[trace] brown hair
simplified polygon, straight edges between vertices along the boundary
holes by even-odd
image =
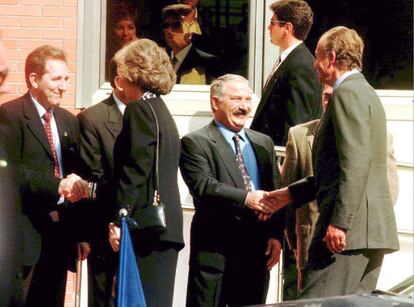
[[[113,24],[115,24],[123,20],[130,19],[134,20],[133,21],[135,25],[138,19],[138,12],[135,6],[129,3],[118,3],[116,4],[115,4],[112,10],[113,14],[112,15]]]
[[[270,6],[271,9],[277,17],[279,21],[289,22],[293,25],[294,35],[297,39],[301,40],[305,40],[310,30],[313,23],[313,13],[311,8],[305,1],[301,0],[281,0],[274,3]]]
[[[114,59],[117,65],[117,75],[128,80],[144,91],[149,91],[159,95],[165,95],[169,93],[173,87],[176,81],[176,76],[167,53],[154,42],[148,39],[137,39],[124,47],[116,53]]]
[[[326,53],[331,52],[335,52],[337,61],[341,67],[345,67],[350,70],[353,69],[362,69],[362,60],[363,56],[364,44],[362,39],[355,30],[343,26],[339,26],[331,29],[324,33],[321,37],[318,43],[322,49]]]
[[[27,58],[25,64],[25,80],[28,88],[30,89],[32,86],[30,82],[30,73],[36,73],[40,78],[44,75],[45,71],[45,67],[48,60],[61,60],[67,64],[67,60],[65,52],[60,48],[50,45],[44,45],[37,48],[30,53]]]

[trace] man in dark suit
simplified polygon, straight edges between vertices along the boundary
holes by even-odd
[[[72,172],[79,171],[80,161],[78,153],[78,141],[79,133],[77,118],[59,106],[68,83],[69,75],[65,54],[61,49],[48,45],[44,45],[32,51],[26,59],[25,74],[29,92],[17,99],[3,104],[0,108],[0,122],[7,132],[11,155],[16,166],[21,193],[23,216],[22,226],[24,243],[23,262],[26,274],[34,267],[26,302],[26,306],[63,306],[67,271],[76,256],[76,243],[79,238],[81,228],[78,221],[74,224],[75,219],[81,219],[79,207],[74,204],[67,204],[62,197],[75,201],[86,194],[86,182]],[[84,241],[80,246],[83,258],[87,254],[89,246]],[[82,190],[73,190],[74,182],[83,183],[77,187]],[[61,179],[68,174],[67,178]]]
[[[311,9],[305,1],[299,0],[280,0],[270,6],[274,13],[270,22],[269,29],[272,44],[279,46],[280,50],[280,56],[267,80],[257,109],[250,128],[270,136],[276,145],[285,146],[289,128],[295,125],[319,118],[321,113],[321,87],[315,72],[312,67],[314,58],[303,42],[307,37],[313,22],[313,14]]]
[[[283,207],[288,201],[297,206],[316,198],[319,209],[319,215],[309,250],[308,263],[305,269],[301,298],[322,297],[352,294],[375,289],[385,253],[399,250],[395,218],[388,186],[387,175],[386,149],[387,145],[385,112],[378,96],[360,72],[364,45],[362,40],[354,30],[343,27],[336,27],[323,34],[317,45],[315,67],[320,81],[333,87],[333,93],[315,137],[312,155],[314,175],[294,183],[285,188],[271,193],[279,203],[275,208]]]
[[[112,218],[116,201],[113,189],[110,184],[113,180],[113,151],[115,142],[122,128],[123,114],[128,103],[123,91],[118,90],[113,82],[116,75],[116,63],[112,60],[109,66],[109,76],[111,85],[114,89],[111,95],[102,101],[78,114],[81,140],[80,153],[87,169],[85,176],[91,181],[98,183],[97,199],[89,204],[89,215],[93,217],[94,223],[89,226],[91,252],[88,258],[90,271],[90,280],[89,306],[109,306],[110,302],[114,276],[117,264],[117,257],[110,247],[108,239],[108,225]]]
[[[17,194],[17,188],[14,179],[14,171],[13,167],[10,163],[7,145],[8,145],[7,129],[0,124],[0,209],[2,213],[0,216],[0,232],[1,236],[0,241],[0,306],[19,306],[22,304],[21,297],[21,266],[19,262],[21,251],[21,240],[19,228],[20,210]],[[0,94],[7,93],[10,89],[6,80],[8,73],[8,67],[6,59],[6,51],[0,39]]]
[[[195,213],[191,227],[190,264],[187,294],[187,306],[213,306],[261,304],[265,302],[268,287],[269,271],[279,260],[283,230],[284,213],[276,214],[270,221],[265,218],[270,205],[266,198],[268,190],[280,185],[280,176],[276,162],[273,143],[270,138],[260,133],[244,128],[245,123],[252,106],[252,93],[245,78],[237,75],[225,75],[215,80],[211,86],[211,105],[215,119],[208,125],[183,137],[180,164],[181,173],[194,199]]]
[[[210,84],[212,80],[220,75],[222,71],[222,65],[217,57],[211,54],[205,52],[195,47],[191,42],[192,36],[185,35],[183,31],[182,20],[191,10],[190,6],[182,4],[175,4],[165,7],[162,12],[163,20],[162,26],[165,40],[172,52],[171,58],[174,69],[177,75],[177,84]]]

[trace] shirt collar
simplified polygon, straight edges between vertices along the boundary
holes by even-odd
[[[29,92],[31,98],[35,106],[40,117],[41,118],[43,118],[44,114],[48,111],[36,100],[36,98]],[[52,114],[53,117],[53,107],[50,111]]]
[[[280,56],[281,60],[282,63],[294,49],[304,41],[299,41],[295,43],[283,51]]]
[[[238,134],[241,140],[245,142],[247,141],[247,138],[245,133],[245,129],[243,127],[240,131],[236,132],[233,131],[229,129],[225,126],[220,123],[216,120],[214,119],[215,124],[220,131],[227,140],[232,140],[233,136],[236,134]]]
[[[353,69],[351,70],[346,72],[339,77],[336,81],[333,87],[333,90],[335,90],[345,79],[351,75],[358,73],[359,73],[359,70],[355,69]]]
[[[180,65],[182,63],[189,52],[192,46],[191,42],[190,44],[181,50],[176,54],[172,54],[174,58],[174,55]]]
[[[114,94],[116,93],[112,93],[113,97],[118,108],[122,115],[124,115],[125,109],[126,109],[126,105]]]

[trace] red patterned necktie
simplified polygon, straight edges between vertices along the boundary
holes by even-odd
[[[235,144],[236,150],[236,161],[238,165],[240,171],[242,175],[245,190],[249,192],[252,191],[251,186],[251,179],[248,173],[242,154],[240,143],[240,138],[238,134],[233,135],[233,140]]]
[[[54,173],[55,177],[60,177],[59,164],[57,157],[57,153],[54,145],[53,138],[51,130],[51,116],[52,116],[50,111],[45,111],[47,112],[43,115],[44,123],[44,128],[50,147],[53,155],[54,161]]]

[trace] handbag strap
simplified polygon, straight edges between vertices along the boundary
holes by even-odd
[[[146,100],[154,97],[155,99],[156,95],[150,92],[146,92],[142,97],[142,100],[147,103],[154,118],[156,126],[156,135],[157,133],[156,139],[155,160],[155,177],[154,200],[156,203],[160,202],[159,185],[159,142],[160,138],[159,125],[155,111],[152,105]]]

